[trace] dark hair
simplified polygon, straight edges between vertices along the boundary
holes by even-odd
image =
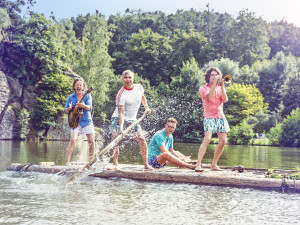
[[[83,90],[84,90],[86,86],[85,81],[81,78],[76,78],[73,83],[73,89],[75,92],[75,85],[77,81],[81,81],[83,84]]]
[[[214,67],[210,67],[210,68],[206,70],[205,75],[205,80],[208,84],[209,82],[209,81],[211,73],[212,72],[214,71],[218,73],[217,74],[222,76],[222,74],[220,70],[218,68]]]
[[[168,122],[173,123],[177,124],[178,123],[176,119],[172,117],[167,119],[167,123],[170,123]]]

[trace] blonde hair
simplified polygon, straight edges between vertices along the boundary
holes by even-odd
[[[176,119],[172,117],[167,119],[167,123],[170,123],[168,122],[173,123],[177,124],[178,123]]]

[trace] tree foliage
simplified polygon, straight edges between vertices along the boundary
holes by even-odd
[[[11,23],[11,21],[7,12],[6,9],[2,8],[0,8],[0,30],[1,32],[0,41],[3,39],[7,40],[9,39],[6,34],[6,31],[5,30],[10,27]]]
[[[273,58],[277,53],[278,52],[282,51],[286,55],[292,54],[295,56],[300,57],[300,28],[288,23],[287,21],[281,20],[282,21],[277,21],[270,23],[269,38],[270,39],[269,44],[271,50],[269,58]]]
[[[72,91],[72,87],[70,78],[64,75],[60,74],[52,74],[50,75],[44,76],[42,82],[38,84],[38,90],[37,104],[33,112],[33,116],[31,118],[31,122],[34,128],[38,130],[44,129],[48,130],[50,126],[56,125],[55,120],[58,116],[62,115],[65,102],[66,102],[68,94]]]
[[[229,100],[225,105],[224,109],[225,113],[230,125],[234,126],[250,116],[255,114],[261,110],[264,112],[267,112],[268,104],[264,103],[264,99],[262,95],[256,87],[255,85],[246,85],[234,83],[227,88],[227,93]]]
[[[258,62],[253,66],[258,73],[260,77],[260,81],[257,86],[260,91],[264,97],[266,102],[269,103],[269,107],[271,111],[276,111],[280,104],[282,100],[286,100],[281,98],[282,89],[287,76],[287,74],[294,74],[298,72],[296,62],[293,56],[285,56],[282,52],[278,52],[272,60],[266,60],[262,62]]]
[[[19,29],[18,35],[15,35],[15,41],[12,46],[12,50],[17,57],[15,60],[7,57],[2,60],[9,66],[13,74],[23,85],[34,85],[43,78],[44,75],[55,73],[61,73],[66,66],[63,60],[63,51],[58,45],[55,35],[55,26],[42,15],[34,14],[26,24]]]
[[[0,5],[0,27],[3,39],[1,57],[11,76],[17,78],[24,87],[31,86],[37,87],[38,104],[30,115],[24,111],[24,118],[30,117],[31,121],[37,129],[45,129],[54,124],[55,118],[62,109],[58,104],[63,104],[63,95],[67,94],[53,80],[66,69],[71,69],[84,78],[89,86],[94,85],[94,120],[96,125],[101,126],[107,121],[115,107],[114,97],[122,84],[118,74],[127,69],[135,71],[135,81],[144,85],[148,101],[153,113],[146,121],[150,121],[146,126],[152,131],[160,129],[167,117],[174,116],[180,121],[176,134],[183,141],[201,140],[202,130],[202,104],[198,91],[200,86],[204,84],[203,71],[212,66],[220,68],[224,75],[230,74],[233,78],[233,82],[228,88],[229,102],[225,104],[225,113],[234,131],[238,131],[247,125],[238,123],[248,118],[255,132],[268,131],[273,124],[275,115],[280,122],[299,106],[299,74],[300,68],[299,49],[300,32],[298,28],[284,21],[268,23],[248,10],[242,10],[236,18],[226,13],[215,12],[207,5],[205,10],[180,10],[168,15],[161,11],[147,12],[140,10],[127,10],[122,14],[111,15],[107,21],[100,13],[81,15],[69,19],[56,20],[54,14],[51,15],[52,20],[48,20],[43,16],[29,10],[35,4],[35,0],[1,0]],[[267,114],[268,104],[271,113]],[[51,88],[58,91],[50,92]]]
[[[254,137],[253,126],[255,125],[251,125],[246,122],[246,120],[243,120],[241,123],[231,128],[231,129],[228,135],[228,140],[230,144],[238,144],[247,145],[251,143],[251,139]]]
[[[300,121],[300,108],[297,108],[292,111],[290,115],[289,115],[284,119],[282,123],[278,123],[275,127],[271,128],[270,132],[268,136],[272,144],[277,145],[296,147],[300,147],[300,125],[299,127]]]
[[[241,10],[237,19],[233,22],[232,29],[232,33],[231,31],[233,42],[233,46],[235,46],[228,55],[228,57],[238,62],[242,65],[251,65],[258,60],[262,60],[267,58],[269,54],[270,50],[268,43],[269,40],[267,31],[268,27],[267,23],[261,18],[256,18],[254,13],[250,12],[247,10]]]
[[[96,14],[96,15],[89,16],[84,26],[82,34],[81,47],[81,52],[79,53],[78,60],[74,66],[74,71],[82,76],[90,87],[92,84],[94,88],[93,95],[98,97],[93,99],[94,115],[94,120],[96,123],[100,123],[104,122],[106,114],[104,109],[106,108],[105,104],[108,100],[107,95],[108,88],[108,83],[111,76],[113,76],[113,73],[111,69],[111,58],[108,53],[108,45],[112,34],[109,32],[109,28],[106,22],[102,16]]]

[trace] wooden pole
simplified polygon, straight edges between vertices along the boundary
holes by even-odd
[[[89,169],[97,160],[97,158],[99,158],[106,153],[112,148],[128,134],[132,128],[133,128],[145,118],[147,114],[147,112],[145,112],[140,118],[133,123],[122,133],[118,136],[109,144],[100,152],[98,152],[96,157],[90,162],[88,163],[84,166],[76,171],[75,174],[65,183],[67,184],[71,182],[76,179],[76,177],[80,176],[85,169]]]

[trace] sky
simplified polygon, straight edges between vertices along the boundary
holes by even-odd
[[[249,11],[254,12],[257,17],[261,17],[268,22],[277,20],[279,21],[283,19],[290,23],[293,23],[295,26],[300,27],[300,0],[36,0],[36,4],[32,10],[38,13],[42,13],[47,17],[49,17],[52,11],[57,19],[69,18],[89,13],[93,14],[97,10],[107,18],[111,15],[114,15],[118,13],[123,13],[128,8],[131,10],[136,10],[140,9],[143,11],[161,11],[167,14],[175,13],[179,9],[188,10],[192,8],[198,11],[204,11],[208,2],[209,4],[209,8],[215,12],[225,13],[226,12],[237,18],[238,12],[244,9],[248,9]]]

